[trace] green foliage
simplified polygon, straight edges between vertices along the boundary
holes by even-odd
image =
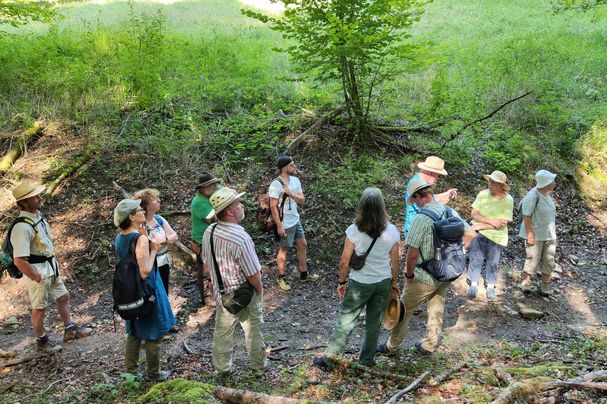
[[[205,403],[214,402],[213,397],[215,386],[208,384],[179,378],[159,383],[151,387],[149,391],[143,395],[139,397],[138,402],[159,402],[163,403],[167,402],[180,403]]]
[[[484,149],[483,158],[489,168],[505,172],[510,176],[516,176],[517,173],[531,171],[533,167],[540,163],[540,156],[537,152],[537,149],[524,134],[507,128],[493,127],[488,132],[480,143],[482,144]]]
[[[7,33],[2,29],[2,25],[10,25],[13,27],[19,27],[33,21],[48,23],[52,22],[58,15],[57,11],[53,3],[49,1],[6,0],[0,0],[0,37]]]
[[[402,1],[384,0],[363,1],[335,0],[304,1],[299,0],[281,0],[285,7],[284,16],[278,18],[250,10],[243,10],[243,14],[269,24],[271,29],[280,32],[285,39],[290,40],[289,45],[283,49],[296,61],[295,70],[300,73],[309,74],[322,83],[332,83],[340,87],[349,115],[355,118],[354,123],[359,134],[368,135],[368,118],[374,87],[391,77],[404,71],[419,53],[420,48],[411,43],[411,26],[419,20],[428,1],[420,0],[406,0]]]

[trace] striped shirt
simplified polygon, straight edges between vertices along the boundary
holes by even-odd
[[[425,215],[418,213],[415,217],[410,228],[405,241],[406,245],[419,249],[421,254],[418,256],[417,265],[414,271],[415,279],[423,283],[435,285],[439,283],[432,275],[418,265],[422,263],[422,255],[427,261],[435,256],[432,226],[433,222],[431,218]],[[433,200],[422,207],[427,209],[440,216],[444,212],[447,207]],[[451,209],[453,216],[460,217],[458,213],[453,209]],[[471,227],[464,221],[465,229],[467,232]]]
[[[262,269],[255,251],[255,246],[250,236],[243,227],[235,223],[220,221],[208,227],[203,236],[203,252],[202,256],[204,261],[207,265],[213,282],[215,298],[218,302],[221,298],[219,287],[216,277],[216,273],[211,251],[211,230],[216,227],[213,237],[215,255],[224,287],[223,294],[236,290],[241,285],[245,283],[248,277],[254,275]]]

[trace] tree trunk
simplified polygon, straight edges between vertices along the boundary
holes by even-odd
[[[268,395],[263,393],[258,393],[250,391],[233,389],[221,386],[217,386],[215,392],[215,396],[221,400],[232,403],[255,404],[292,404],[301,403],[301,400],[293,399],[284,397]]]
[[[5,174],[13,165],[18,158],[19,158],[26,148],[28,141],[29,141],[36,136],[42,133],[43,128],[39,122],[35,122],[31,127],[26,130],[20,135],[16,137],[13,145],[11,148],[5,155],[0,162],[0,175]]]

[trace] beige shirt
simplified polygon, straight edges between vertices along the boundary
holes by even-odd
[[[21,211],[19,217],[25,217],[36,223],[37,233],[29,223],[17,223],[14,227],[11,234],[11,243],[13,247],[13,257],[28,257],[31,255],[43,255],[49,257],[54,255],[54,248],[51,237],[51,233],[49,225],[45,220],[41,221],[42,217],[39,211],[34,214],[25,211]],[[39,273],[44,278],[51,277],[55,274],[53,268],[49,262],[43,262],[45,263],[31,264]]]

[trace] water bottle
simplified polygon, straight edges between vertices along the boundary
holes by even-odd
[[[442,259],[441,255],[441,251],[440,247],[436,247],[438,248],[435,248],[435,259],[436,261],[440,261]]]

